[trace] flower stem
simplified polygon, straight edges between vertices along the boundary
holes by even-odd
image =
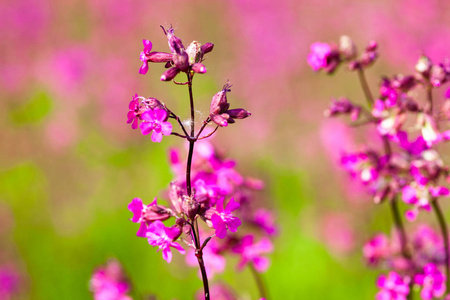
[[[400,213],[398,207],[397,203],[397,199],[395,196],[390,202],[391,206],[391,210],[393,215],[394,222],[396,230],[398,233],[400,241],[401,250],[403,257],[407,259],[411,258],[411,256],[407,248],[407,239],[406,232],[404,228]]]
[[[431,202],[431,203],[436,214],[443,238],[445,251],[445,255],[446,277],[446,290],[448,291],[450,287],[450,261],[449,240],[447,226],[444,216],[437,200],[437,198],[434,198]]]
[[[265,285],[262,277],[260,273],[258,273],[252,264],[249,264],[249,267],[252,273],[257,285],[260,297],[261,298],[267,299],[267,289]]]
[[[193,156],[194,146],[197,139],[195,136],[195,115],[193,93],[192,86],[193,76],[190,70],[187,74],[188,80],[187,85],[188,85],[190,104],[191,119],[190,122],[190,136],[188,137],[189,145],[189,149],[187,161],[186,174],[186,183],[187,193],[190,198],[192,196],[191,175],[192,158]],[[191,220],[190,224],[191,228],[192,239],[193,238],[196,250],[195,254],[197,258],[202,276],[202,278],[204,289],[205,300],[210,300],[209,286],[208,281],[206,270],[203,258],[203,254],[202,249],[197,222],[195,219],[195,227]]]
[[[369,108],[372,108],[374,103],[374,100],[369,87],[367,81],[365,77],[364,71],[362,67],[361,67],[357,69],[357,70],[360,83],[366,98]]]

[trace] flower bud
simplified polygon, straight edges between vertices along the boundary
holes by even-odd
[[[176,67],[180,70],[184,72],[187,72],[189,68],[189,58],[187,53],[183,51],[180,54],[176,53],[174,53],[173,57],[173,61]]]
[[[201,51],[204,53],[202,54],[206,54],[212,51],[214,46],[214,45],[215,44],[207,42],[209,43],[206,43],[202,45],[201,46]]]
[[[226,127],[228,124],[227,118],[226,118],[222,115],[227,115],[225,114],[221,115],[217,114],[211,114],[210,117],[213,122],[222,127]]]
[[[229,102],[228,104],[227,99],[226,93],[230,91],[229,88],[232,87],[227,84],[226,84],[221,91],[220,91],[213,96],[210,107],[210,113],[213,114],[219,114],[224,112],[228,110],[229,106]]]
[[[172,67],[164,72],[161,77],[161,81],[170,81],[176,77],[176,76],[180,71],[181,70],[176,67]]]
[[[164,107],[160,101],[155,98],[149,98],[142,101],[142,102],[147,108],[152,109],[164,109]]]
[[[250,112],[244,109],[239,108],[237,109],[232,109],[227,111],[227,114],[233,119],[243,119],[248,117],[252,114]]]
[[[170,210],[169,210],[165,207],[161,205],[158,205],[154,204],[156,205],[150,205],[145,208],[142,212],[142,218],[147,222],[152,222],[158,220],[159,220],[163,221],[168,219],[171,217]]]
[[[418,59],[418,60],[415,66],[415,70],[422,75],[426,77],[428,77],[430,71],[432,66],[432,62],[427,56],[423,55]]]
[[[368,46],[366,48],[367,51],[373,51],[377,50],[378,45],[376,41],[370,41]]]
[[[163,27],[164,32],[165,32],[168,39],[168,43],[172,53],[176,53],[180,54],[184,48],[184,47],[180,38],[176,37],[174,34],[174,30],[173,28],[169,28],[166,33]]]
[[[340,37],[339,46],[339,50],[342,56],[347,60],[349,60],[355,57],[356,55],[356,47],[353,41],[350,37],[344,35]]]
[[[197,41],[193,41],[186,49],[186,53],[188,54],[189,60],[189,64],[192,65],[195,63],[200,61],[202,55],[201,50],[201,45]]]
[[[194,220],[199,208],[199,205],[197,201],[191,197],[185,196],[183,196],[182,210],[185,215],[191,220]]]
[[[202,74],[206,73],[207,69],[206,68],[203,64],[199,63],[196,63],[192,65],[192,69],[195,73],[199,73]]]
[[[433,65],[430,70],[430,82],[434,87],[438,87],[443,83],[446,81],[447,74],[446,73],[444,69],[441,65]]]

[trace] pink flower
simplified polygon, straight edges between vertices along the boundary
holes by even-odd
[[[377,281],[377,285],[380,290],[375,296],[376,300],[406,300],[408,295],[410,291],[409,286],[410,278],[408,277],[402,278],[400,275],[393,271],[391,271],[388,276],[384,275],[380,275]]]
[[[387,237],[383,234],[378,234],[375,236],[364,245],[363,250],[363,254],[367,261],[371,265],[376,265],[382,260],[388,257],[390,253],[389,242]]]
[[[91,279],[90,284],[90,290],[93,292],[95,300],[131,300],[132,298],[125,294],[129,292],[129,285],[125,278],[121,267],[118,261],[114,260],[109,260],[106,265],[106,266],[98,268],[94,273]]]
[[[146,135],[152,132],[151,141],[160,143],[163,135],[170,135],[172,131],[172,124],[166,121],[168,116],[166,111],[162,109],[156,109],[154,110],[149,110],[143,113],[141,117],[144,122],[140,124],[140,127],[143,135]]]
[[[273,246],[271,242],[268,238],[264,237],[258,243],[254,243],[254,235],[245,235],[242,239],[240,244],[233,248],[233,252],[240,254],[241,258],[238,264],[238,269],[242,269],[246,265],[251,262],[255,268],[258,272],[262,272],[266,271],[269,266],[270,262],[268,258],[262,256],[262,254],[269,253],[273,251]]]
[[[146,236],[150,245],[159,247],[158,251],[162,249],[163,255],[163,259],[170,263],[172,258],[172,255],[170,247],[177,249],[181,254],[185,254],[185,250],[178,243],[174,242],[181,234],[181,230],[178,226],[170,227],[165,227],[161,221],[158,220],[149,225],[147,229]]]
[[[171,211],[163,206],[157,204],[157,198],[155,197],[153,202],[148,205],[143,205],[141,198],[135,198],[129,203],[128,208],[133,214],[131,221],[136,223],[140,223],[141,225],[137,233],[137,236],[146,237],[147,225],[154,221],[159,220],[163,221],[168,219],[171,215]]]
[[[273,214],[269,211],[261,208],[256,211],[254,215],[254,223],[261,228],[269,235],[276,235],[277,233],[277,229],[275,225],[274,218]]]
[[[422,286],[421,294],[421,298],[425,300],[433,299],[442,297],[444,294],[446,289],[445,282],[445,275],[437,268],[435,264],[429,262],[423,269],[423,274],[417,274],[414,278],[414,283]]]
[[[132,123],[132,129],[136,129],[138,126],[139,115],[140,109],[140,102],[137,94],[136,93],[132,100],[129,104],[129,111],[127,115],[128,120],[127,121],[128,124]]]
[[[241,225],[241,220],[233,215],[232,212],[239,208],[240,204],[236,202],[232,197],[225,208],[223,205],[224,199],[222,198],[217,201],[216,210],[218,211],[211,216],[211,220],[216,236],[222,239],[225,238],[226,234],[227,228],[232,232],[236,232],[238,227]]]
[[[339,63],[339,53],[333,49],[329,44],[325,43],[315,42],[310,47],[311,52],[308,56],[308,63],[315,72],[323,68],[325,71],[329,73],[333,72]]]

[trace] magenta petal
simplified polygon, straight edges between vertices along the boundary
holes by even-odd
[[[146,226],[145,222],[143,222],[141,223],[136,235],[140,237],[147,237],[147,224]]]
[[[226,224],[228,225],[228,229],[232,232],[236,232],[238,228],[241,224],[241,220],[240,219],[236,217],[233,217],[228,220],[227,220]]]
[[[255,269],[259,272],[265,272],[268,268],[270,264],[270,260],[268,258],[264,257],[256,257],[253,261]]]
[[[130,124],[136,116],[135,115],[134,111],[129,111],[127,114],[127,124]]]
[[[172,254],[170,248],[171,247],[166,247],[164,248],[163,249],[163,253],[162,251],[163,257],[163,259],[167,261],[169,263],[171,262],[172,258]]]
[[[211,221],[215,230],[216,228],[215,232],[216,236],[222,239],[225,238],[226,234],[226,226],[222,219],[216,214],[214,214],[213,216],[212,214]]]
[[[148,71],[148,62],[144,62],[142,66],[140,67],[139,72],[140,74],[145,75]]]
[[[154,111],[154,118],[157,120],[161,121],[165,121],[165,120],[167,116],[167,112],[165,110],[161,109],[157,109],[155,110]]]
[[[410,209],[412,210],[407,210],[405,213],[405,217],[408,221],[412,222],[413,221],[417,218],[418,213],[417,209]]]
[[[430,187],[429,190],[432,195],[432,196],[436,197],[443,196],[447,196],[449,195],[449,191],[446,187],[440,186],[436,187]]]
[[[176,249],[181,253],[179,254],[183,254],[184,255],[185,253],[185,249],[178,243],[175,242],[171,244],[172,247]]]
[[[240,207],[240,204],[238,202],[234,201],[234,198],[231,198],[226,207],[225,210],[230,212],[234,211]]]
[[[152,136],[151,134],[151,139],[153,142],[157,142],[158,143],[162,141],[162,134],[161,132],[153,131]]]
[[[224,198],[222,197],[218,199],[216,203],[216,210],[220,213],[224,211],[223,202],[224,204]]]
[[[153,122],[155,119],[155,115],[153,110],[149,110],[145,111],[141,116],[141,119],[148,122]]]
[[[137,129],[138,127],[138,118],[135,118],[133,121],[132,125],[132,129]]]
[[[143,135],[148,135],[153,129],[153,124],[148,122],[143,122],[140,124],[140,128]]]
[[[171,134],[172,130],[172,124],[168,122],[164,122],[162,123],[161,124],[161,128],[162,134],[167,136]]]
[[[142,200],[139,198],[135,198],[129,203],[128,207],[128,211],[129,209],[133,214],[133,216],[131,220],[133,222],[138,222],[141,216],[142,211],[144,206],[143,205]]]

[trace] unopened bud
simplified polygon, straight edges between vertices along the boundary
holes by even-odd
[[[375,51],[377,49],[378,45],[376,41],[370,41],[367,47],[366,48],[367,51]]]
[[[157,109],[155,108],[162,109],[163,107],[163,106],[161,102],[155,98],[150,98],[143,100],[143,102],[148,108],[153,109]]]
[[[248,117],[252,114],[250,112],[244,109],[239,108],[237,109],[232,109],[227,111],[227,114],[233,119],[243,119]]]
[[[173,61],[176,67],[182,71],[185,72],[187,72],[189,68],[189,58],[187,53],[183,51],[180,54],[176,53],[174,53],[173,57]]]
[[[161,81],[170,81],[176,77],[176,75],[181,71],[176,67],[172,67],[164,72],[161,77]]]
[[[210,117],[213,122],[222,127],[226,127],[228,124],[228,122],[226,118],[224,118],[224,116],[217,114],[211,114]]]
[[[350,37],[344,35],[340,37],[339,46],[339,50],[342,56],[347,60],[349,60],[355,57],[356,55],[356,47],[353,41]]]
[[[192,65],[195,63],[200,61],[202,54],[201,50],[201,46],[199,42],[195,41],[193,41],[186,49],[186,53],[188,54],[189,60],[189,64]]]
[[[422,55],[417,62],[415,66],[415,70],[419,73],[426,77],[428,77],[430,71],[432,66],[432,62],[427,56],[423,55]]]
[[[446,81],[447,74],[446,73],[444,69],[441,65],[433,65],[430,70],[430,82],[433,86],[438,87],[443,83]]]
[[[215,44],[207,42],[209,43],[206,43],[201,46],[201,50],[203,53],[204,54],[211,52],[213,49],[214,45]]]
[[[166,33],[163,27],[164,32],[165,32],[168,39],[168,43],[172,53],[181,53],[184,48],[184,47],[180,38],[176,37],[174,34],[174,30],[173,28],[169,28]]]
[[[192,65],[192,69],[195,73],[199,73],[202,74],[206,73],[207,69],[206,68],[203,64],[199,63],[196,63]]]
[[[210,107],[210,113],[213,114],[219,114],[224,112],[228,110],[229,106],[229,103],[227,102],[227,98],[226,94],[229,90],[229,86],[225,85],[224,88],[213,96]]]
[[[182,208],[183,212],[190,220],[194,220],[199,208],[199,204],[192,197],[184,196],[183,199]]]

